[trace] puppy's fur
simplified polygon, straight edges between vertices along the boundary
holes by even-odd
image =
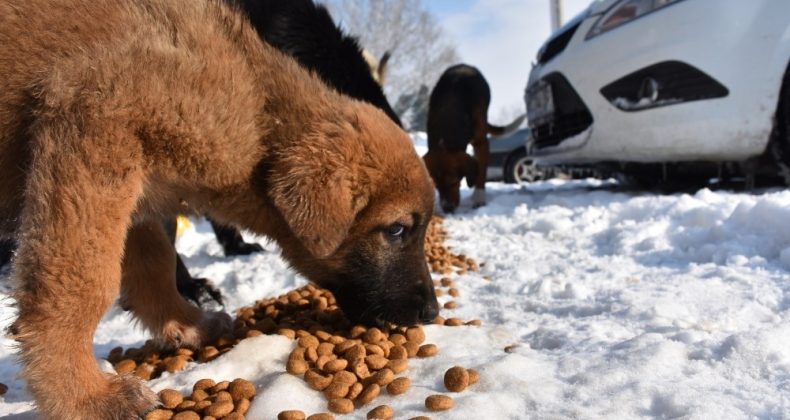
[[[428,142],[428,152],[423,158],[439,192],[441,207],[447,213],[453,212],[458,206],[460,201],[460,182],[465,177],[469,187],[474,186],[473,204],[476,208],[485,204],[485,190],[486,172],[489,156],[488,134],[502,135],[517,128],[523,122],[524,116],[518,118],[506,127],[494,126],[488,122],[487,115],[490,102],[490,88],[482,74],[474,67],[460,63],[445,70],[430,95],[427,126]],[[471,143],[474,150],[474,158],[466,153],[467,146]]]
[[[433,205],[433,190],[428,174],[404,132],[378,109],[335,93],[289,58],[264,43],[236,8],[221,0],[0,0],[0,233],[18,240],[15,271],[18,318],[10,329],[19,342],[23,372],[43,418],[133,418],[151,408],[155,396],[132,377],[104,377],[92,356],[92,334],[99,320],[120,291],[122,301],[145,327],[166,343],[196,346],[229,328],[228,316],[203,313],[179,297],[175,287],[175,254],[160,220],[192,210],[270,237],[278,242],[286,259],[309,279],[336,292],[340,305],[354,321],[411,323],[434,318],[438,307],[424,259],[423,240]]]

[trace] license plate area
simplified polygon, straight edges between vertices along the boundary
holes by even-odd
[[[550,83],[543,81],[539,81],[527,90],[527,112],[530,125],[538,125],[552,119],[555,110],[554,106],[553,91]]]

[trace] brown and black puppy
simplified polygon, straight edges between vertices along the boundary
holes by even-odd
[[[517,128],[523,122],[524,116],[518,118],[506,127],[492,126],[487,119],[488,108],[490,103],[490,89],[483,75],[474,67],[460,63],[445,70],[430,95],[427,126],[428,144],[428,152],[423,158],[439,193],[441,208],[448,213],[452,213],[460,204],[460,182],[465,178],[469,187],[475,187],[472,198],[475,208],[485,204],[485,189],[486,173],[489,156],[488,134],[502,135]],[[474,158],[466,153],[467,146],[471,143],[474,150]]]
[[[19,240],[14,272],[18,318],[10,329],[19,344],[23,373],[43,419],[133,418],[151,408],[156,397],[132,377],[107,377],[98,370],[92,354],[92,334],[102,315],[120,292],[122,304],[163,343],[197,346],[229,328],[228,315],[204,313],[178,295],[175,285],[175,252],[160,221],[189,210],[271,237],[279,243],[286,259],[307,278],[336,292],[342,307],[353,321],[413,323],[434,318],[439,309],[424,259],[423,240],[433,205],[433,187],[427,172],[405,133],[380,110],[336,93],[286,55],[265,44],[236,7],[219,0],[0,0],[0,236]]]

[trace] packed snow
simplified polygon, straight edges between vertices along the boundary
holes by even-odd
[[[614,182],[553,180],[522,186],[488,183],[488,205],[471,210],[468,189],[458,213],[445,218],[449,248],[484,263],[480,271],[455,277],[458,309],[443,311],[443,315],[484,321],[481,327],[426,327],[427,341],[440,347],[437,357],[410,360],[407,372],[413,384],[406,394],[392,398],[384,393],[369,406],[337,419],[363,419],[369,409],[380,404],[390,404],[399,420],[425,414],[434,419],[684,418],[771,419],[790,418],[790,190],[766,190],[753,193],[701,190],[695,194],[659,195],[622,190]],[[245,340],[227,354],[207,364],[190,364],[184,372],[169,374],[148,383],[155,390],[174,388],[186,392],[198,378],[229,379],[240,377],[253,381],[259,390],[247,418],[272,419],[283,409],[300,409],[309,414],[327,411],[323,394],[309,389],[302,379],[285,373],[285,360],[295,343],[281,336],[262,336]],[[194,275],[211,278],[227,297],[229,310],[305,285],[305,279],[289,270],[274,243],[259,239],[267,251],[247,257],[224,258],[207,222],[196,220],[176,244]],[[35,418],[31,399],[19,377],[11,340],[3,339],[0,351],[0,380],[11,388],[0,400],[0,417]],[[111,309],[94,335],[96,357],[105,357],[113,346],[140,346],[146,337],[119,308]],[[482,380],[454,397],[456,407],[444,413],[426,413],[423,402],[429,394],[444,393],[443,372],[455,365],[478,369]],[[14,312],[7,305],[0,314],[1,326],[9,324]],[[9,296],[5,272],[3,296]]]

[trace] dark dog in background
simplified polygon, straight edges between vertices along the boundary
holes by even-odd
[[[518,128],[524,120],[523,116],[518,118],[506,127],[495,126],[489,123],[487,117],[490,100],[490,89],[488,83],[477,68],[460,63],[445,70],[430,95],[427,126],[428,144],[428,152],[423,158],[439,193],[441,208],[447,213],[452,213],[460,204],[460,181],[466,177],[467,185],[475,188],[472,199],[474,207],[485,205],[485,192],[486,172],[489,156],[488,135],[500,136]],[[467,155],[466,150],[470,142],[474,150],[474,157]]]
[[[294,58],[304,67],[314,72],[328,85],[341,93],[369,103],[384,111],[391,120],[400,126],[401,122],[387,100],[381,86],[390,54],[386,52],[378,62],[360,46],[355,38],[345,33],[337,26],[324,6],[316,4],[311,0],[238,0],[238,5],[244,10],[255,30],[264,41]],[[177,286],[181,294],[201,306],[210,306],[216,303],[223,305],[221,293],[205,278],[192,278],[180,256],[177,262]],[[235,227],[222,225],[208,218],[226,256],[246,255],[263,249],[257,244],[245,243],[239,231]],[[165,224],[168,234],[175,240],[176,223],[173,219]]]

